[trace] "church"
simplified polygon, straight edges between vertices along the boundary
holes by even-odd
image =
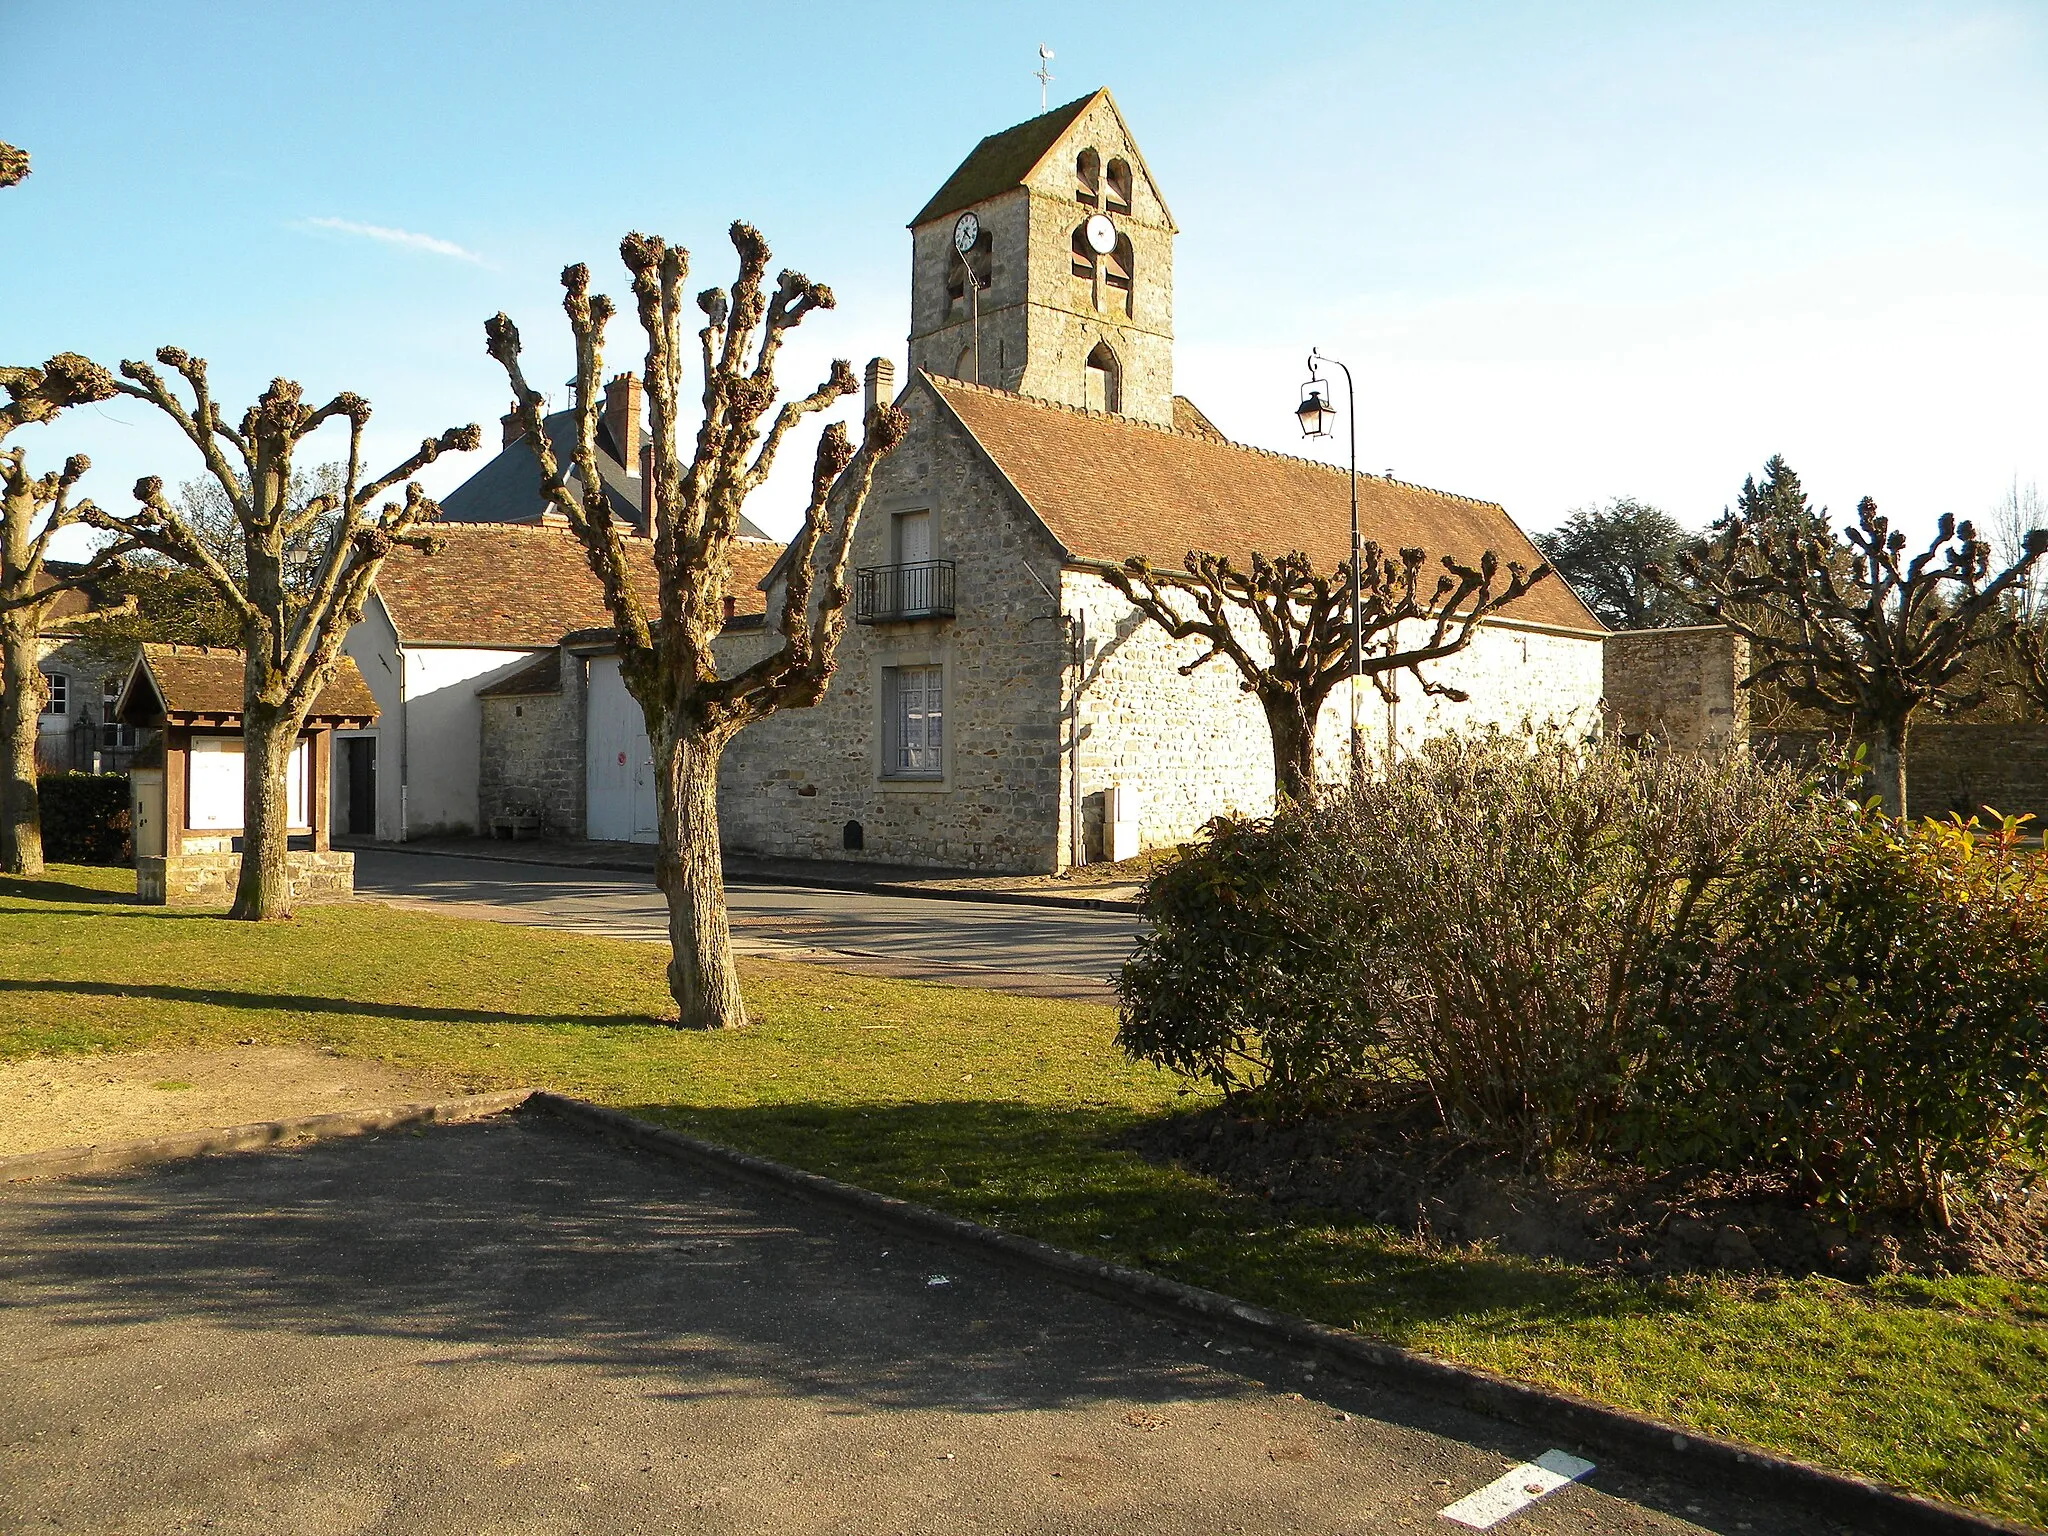
[[[1263,814],[1273,803],[1272,752],[1263,716],[1225,660],[1180,673],[1200,652],[1143,620],[1096,572],[1136,554],[1175,568],[1191,548],[1233,555],[1300,550],[1329,570],[1348,555],[1348,477],[1327,465],[1230,442],[1173,384],[1173,259],[1177,229],[1163,192],[1106,89],[983,139],[912,218],[908,367],[870,366],[868,402],[894,399],[911,421],[907,439],[880,467],[852,552],[856,606],[825,701],[747,728],[727,751],[719,796],[729,852],[1038,873],[1185,840],[1218,813]],[[444,551],[393,557],[349,649],[383,710],[377,726],[337,754],[336,806],[358,808],[350,828],[387,838],[511,828],[559,836],[651,841],[655,827],[647,742],[604,629],[605,615],[574,539],[542,514],[533,454],[509,431],[502,454],[444,502]],[[1372,699],[1368,739],[1389,752],[1443,730],[1540,718],[1595,720],[1603,692],[1603,626],[1562,581],[1551,579],[1478,631],[1470,647],[1433,670],[1470,699]],[[1359,477],[1363,534],[1383,546],[1538,564],[1531,542],[1500,505],[1375,476]],[[722,648],[739,668],[774,643],[783,553],[771,540],[742,543]],[[640,403],[635,380],[622,375],[605,410],[603,473],[623,516],[641,512]],[[1340,689],[1318,733],[1334,766],[1347,730]]]

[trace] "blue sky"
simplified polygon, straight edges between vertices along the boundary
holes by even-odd
[[[834,286],[840,309],[806,324],[783,377],[805,386],[832,356],[902,355],[907,318],[908,217],[982,135],[1037,112],[1036,45],[1055,48],[1053,101],[1111,86],[1176,214],[1176,384],[1240,440],[1302,452],[1291,414],[1311,344],[1358,371],[1363,465],[1502,503],[1531,529],[1611,495],[1635,495],[1702,523],[1775,451],[1840,515],[1866,492],[1908,525],[1985,511],[2013,481],[2048,481],[2048,6],[2034,4],[1085,5],[699,6],[613,3],[100,3],[0,9],[0,137],[32,151],[36,175],[0,198],[0,359],[29,362],[66,347],[112,362],[172,341],[210,358],[219,394],[239,408],[275,373],[369,397],[382,458],[451,423],[496,421],[507,391],[482,349],[482,321],[501,307],[522,323],[538,380],[569,372],[556,273],[581,258],[618,294],[617,237],[639,227],[690,245],[702,283],[727,279],[731,217],[759,224],[782,261]],[[119,508],[138,473],[191,478],[197,463],[138,406],[123,401],[18,437],[40,461],[87,450],[97,498]],[[789,456],[761,520],[786,532],[802,473]],[[630,327],[618,323],[611,361],[632,363]],[[469,471],[457,460],[428,479],[443,491]]]

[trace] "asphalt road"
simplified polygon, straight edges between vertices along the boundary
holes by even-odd
[[[620,1150],[541,1116],[520,1117],[0,1189],[0,1529],[62,1532],[375,1533],[1144,1533],[1148,1536],[1460,1529],[1437,1512],[1559,1447],[1513,1427],[1386,1392],[1000,1266],[993,1257],[906,1239],[706,1170]],[[1821,1532],[1820,1522],[1601,1466],[1497,1526],[1515,1533]]]
[[[736,949],[742,952],[813,961],[846,968],[1039,995],[1110,1001],[1110,980],[1129,952],[1142,923],[1132,913],[908,897],[732,882],[727,892]],[[466,915],[649,941],[666,941],[666,906],[650,875],[360,849],[356,856],[356,888],[361,896],[443,908]]]

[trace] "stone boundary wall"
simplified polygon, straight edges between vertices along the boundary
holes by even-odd
[[[1748,693],[1736,685],[1749,671],[1749,644],[1724,626],[1713,625],[1616,632],[1605,638],[1603,662],[1603,710],[1608,728],[1632,736],[1649,733],[1682,750],[1701,750],[1746,741],[1750,735]]]
[[[239,873],[240,855],[232,852],[207,852],[168,856],[140,856],[136,862],[136,899],[139,904],[182,906],[226,906],[232,902]],[[338,850],[318,851],[293,850],[286,854],[294,904],[346,901],[354,897],[352,852]]]
[[[2037,832],[2048,820],[2048,723],[1916,722],[1909,739],[1907,756],[1908,808],[1915,816],[1983,815],[1987,809],[2035,816]],[[1812,760],[1829,740],[1847,740],[1847,734],[1814,730],[1756,731],[1750,739],[1756,751],[1803,762]]]

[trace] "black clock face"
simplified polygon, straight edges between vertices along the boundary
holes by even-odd
[[[980,232],[979,220],[974,213],[970,212],[962,215],[956,224],[954,235],[956,250],[964,256],[978,243]]]

